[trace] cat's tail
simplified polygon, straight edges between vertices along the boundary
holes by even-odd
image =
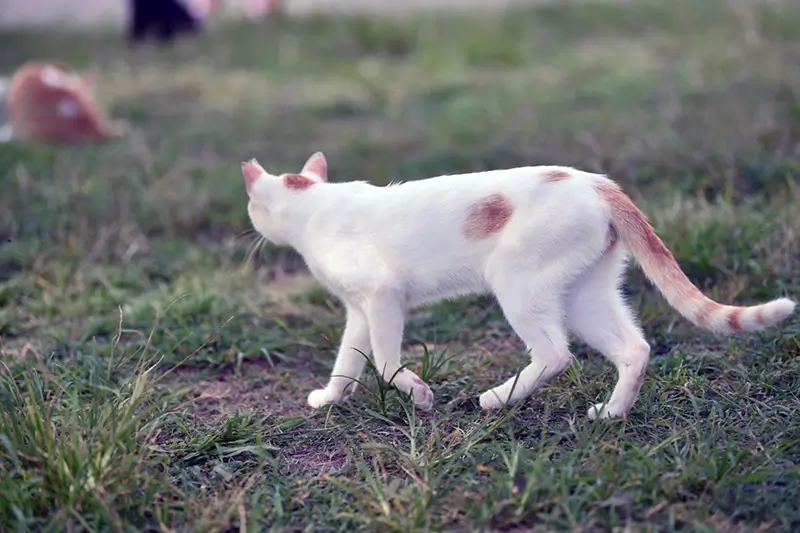
[[[721,334],[729,334],[742,331],[757,331],[777,324],[793,313],[796,303],[789,298],[780,298],[764,304],[743,307],[719,304],[706,296],[693,284],[680,268],[673,255],[656,234],[646,217],[616,183],[607,179],[596,181],[595,187],[600,196],[607,202],[610,209],[612,226],[621,240],[626,244],[646,275],[661,292],[672,307],[697,326]]]

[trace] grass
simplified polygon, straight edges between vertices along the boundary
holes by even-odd
[[[327,379],[344,318],[340,305],[304,274],[301,261],[289,251],[269,247],[248,262],[248,222],[238,161],[254,157],[277,172],[294,170],[316,149],[327,153],[333,180],[367,179],[377,184],[443,173],[540,163],[568,164],[613,175],[640,203],[693,281],[718,300],[754,303],[783,294],[800,296],[800,150],[800,12],[793,4],[677,0],[620,4],[555,5],[487,15],[428,15],[402,20],[316,17],[216,27],[201,37],[163,50],[126,50],[119,36],[0,32],[0,72],[38,56],[103,67],[99,96],[115,116],[134,122],[132,137],[111,145],[68,149],[10,145],[0,147],[0,514],[2,531],[797,531],[800,527],[800,341],[800,318],[768,332],[721,339],[688,326],[633,269],[627,287],[654,353],[640,398],[627,421],[587,423],[586,408],[609,395],[616,373],[598,354],[575,342],[576,362],[566,374],[522,406],[494,415],[479,411],[476,396],[524,365],[521,347],[490,298],[469,298],[416,311],[407,327],[406,360],[430,382],[437,397],[434,412],[418,414],[405,399],[371,377],[349,404],[311,412],[305,396]]]

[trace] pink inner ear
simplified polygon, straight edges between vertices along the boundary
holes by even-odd
[[[315,152],[308,160],[305,164],[300,174],[312,173],[320,177],[323,181],[327,181],[327,162],[325,156],[320,152]]]
[[[241,167],[245,182],[247,192],[250,193],[252,188],[254,184],[258,179],[261,175],[263,171],[258,165],[251,162],[242,162]]]

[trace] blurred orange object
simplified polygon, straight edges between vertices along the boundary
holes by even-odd
[[[13,135],[16,139],[49,143],[72,143],[102,141],[122,137],[130,127],[126,121],[112,120],[98,108],[94,98],[94,81],[97,74],[93,71],[82,75],[72,71],[66,64],[53,61],[31,61],[18,68],[12,76],[7,87],[5,109]]]

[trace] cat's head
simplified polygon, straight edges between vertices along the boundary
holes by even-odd
[[[296,202],[302,202],[302,195],[314,187],[327,182],[327,162],[325,156],[319,151],[310,156],[300,172],[276,175],[270,174],[254,159],[240,163],[248,197],[248,213],[254,228],[264,237],[275,244],[281,245],[286,244],[286,228],[283,227],[285,208]]]

